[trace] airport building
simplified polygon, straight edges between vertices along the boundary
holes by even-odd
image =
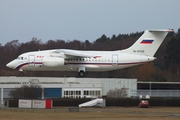
[[[122,89],[126,90],[127,94],[127,97],[130,97],[130,90],[137,90],[137,79],[133,79],[113,78],[69,78],[49,77],[0,77],[0,86],[1,100],[9,99],[10,98],[9,93],[14,89],[19,88],[23,85],[36,84],[40,85],[42,88],[42,99],[51,98],[61,98],[65,97],[70,98],[95,98],[103,96],[107,96],[106,95],[109,90]]]
[[[149,95],[152,97],[180,97],[180,82],[145,82],[137,81],[137,79],[131,78],[130,79],[124,78],[75,78],[73,77],[69,78],[63,77],[65,78],[59,77],[0,77],[0,98],[2,105],[5,100],[12,98],[9,95],[10,91],[11,91],[24,85],[37,84],[41,86],[42,90],[42,94],[41,99],[54,98],[95,98],[99,97],[106,96],[109,91],[111,90],[120,89],[126,91],[127,96],[125,97],[139,97],[139,95]]]

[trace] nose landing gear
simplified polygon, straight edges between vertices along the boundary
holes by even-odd
[[[20,76],[23,76],[24,74],[21,70],[20,72]]]

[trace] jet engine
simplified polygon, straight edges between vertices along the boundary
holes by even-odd
[[[42,61],[43,66],[50,67],[54,67],[63,66],[65,63],[64,58],[48,57],[44,57]]]

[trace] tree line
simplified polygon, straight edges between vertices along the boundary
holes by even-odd
[[[19,74],[18,70],[13,70],[6,67],[6,64],[17,57],[19,55],[26,52],[50,49],[63,49],[86,50],[97,50],[101,51],[105,50],[107,51],[124,49],[131,46],[144,32],[136,32],[134,33],[126,34],[112,35],[112,37],[108,37],[104,34],[93,42],[88,41],[90,40],[81,41],[77,40],[67,41],[59,39],[55,40],[48,40],[47,42],[43,42],[39,39],[34,37],[29,42],[21,43],[17,40],[13,40],[3,45],[0,44],[0,55],[2,56],[0,60],[0,76],[18,76]],[[151,81],[180,81],[180,75],[179,77],[180,69],[180,28],[177,32],[169,33],[155,55],[158,58],[154,62],[146,63],[142,65],[129,68],[125,69],[105,72],[88,72],[87,77],[93,77],[126,78],[137,78],[138,80]],[[52,71],[46,72],[28,71],[24,71],[25,76],[31,76],[46,77],[50,76],[61,77],[74,77],[78,76],[77,72],[61,71],[56,72]]]

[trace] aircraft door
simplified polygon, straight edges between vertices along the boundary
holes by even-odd
[[[29,60],[28,58],[29,62],[29,66],[31,67],[34,67],[35,65],[35,56],[33,55],[29,55]]]
[[[119,55],[115,54],[113,55],[112,56],[112,66],[117,66],[118,64],[118,56]]]

